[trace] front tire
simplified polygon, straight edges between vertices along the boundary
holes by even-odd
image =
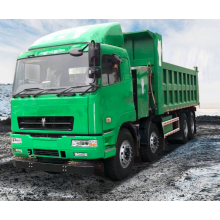
[[[133,137],[128,129],[122,129],[119,133],[116,145],[116,155],[113,157],[108,158],[104,160],[104,167],[105,175],[111,179],[114,180],[118,181],[122,180],[126,178],[130,175],[134,162],[135,150]]]

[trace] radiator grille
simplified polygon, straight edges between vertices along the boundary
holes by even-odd
[[[67,117],[63,116],[65,117],[18,117],[18,121],[19,129],[24,130],[50,130],[67,131],[71,131],[73,128],[73,121],[74,121],[73,117]]]
[[[59,157],[59,153],[58,150],[47,150],[37,149],[33,149],[34,153],[34,155],[38,156],[36,155],[45,156],[54,156]]]

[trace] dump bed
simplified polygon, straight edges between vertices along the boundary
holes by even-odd
[[[162,36],[156,33],[153,33],[149,31],[143,31],[139,32],[125,33],[124,36],[124,46],[128,53],[131,65],[133,72],[135,69],[139,70],[141,66],[146,66],[150,63],[153,74],[151,78],[152,84],[153,94],[155,98],[156,105],[155,114],[162,114],[179,109],[199,105],[198,73],[197,67],[193,70],[181,67],[167,63],[163,62],[162,53]],[[148,72],[148,83],[145,85],[148,86],[148,99],[141,98],[141,105],[138,99],[141,95],[137,90],[137,99],[138,107],[142,109],[142,106],[147,105],[149,109],[154,109],[153,99],[149,84],[150,77]],[[137,118],[141,118],[140,114]],[[141,79],[138,80],[141,82]]]
[[[173,111],[174,110],[191,106],[194,106],[199,104],[199,100],[198,79],[198,72],[196,67],[195,70],[193,70],[189,69],[163,62],[163,72],[162,91],[163,101],[162,110],[165,112]]]

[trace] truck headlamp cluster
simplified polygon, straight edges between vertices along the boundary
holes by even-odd
[[[97,145],[98,141],[96,140],[72,140],[71,145],[71,146],[76,147],[97,147]]]
[[[21,138],[16,137],[12,137],[11,139],[11,143],[18,144],[22,144],[22,142]]]

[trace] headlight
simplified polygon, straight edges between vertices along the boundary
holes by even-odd
[[[15,152],[22,153],[22,149],[13,149]]]
[[[12,137],[11,139],[11,143],[20,144],[22,144],[22,142],[21,138],[16,137]]]
[[[72,140],[71,146],[76,147],[97,147],[97,142],[99,141],[95,140]]]

